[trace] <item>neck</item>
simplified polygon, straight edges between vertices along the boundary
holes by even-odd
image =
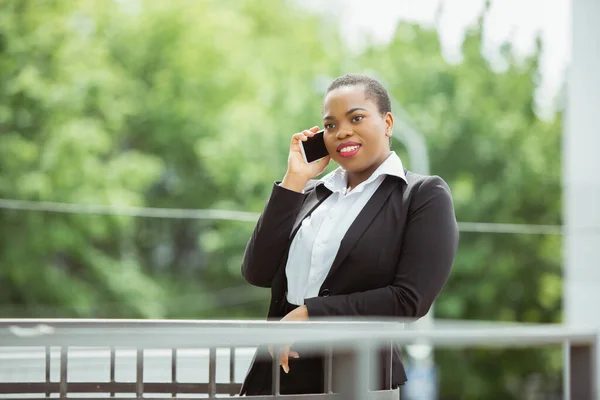
[[[388,157],[391,153],[391,150],[386,153],[381,157],[374,163],[370,166],[364,170],[355,172],[348,172],[348,189],[351,190],[353,189],[361,183],[367,180]]]

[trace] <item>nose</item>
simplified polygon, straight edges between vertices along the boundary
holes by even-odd
[[[342,140],[353,135],[353,133],[351,129],[349,128],[340,128],[337,133],[336,135],[336,139],[338,140]]]

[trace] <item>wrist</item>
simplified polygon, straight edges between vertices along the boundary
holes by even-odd
[[[301,306],[300,307],[302,316],[307,319],[309,318],[309,314],[307,306],[305,304]]]
[[[293,191],[301,193],[308,182],[309,178],[299,175],[287,172],[282,181],[280,186]]]

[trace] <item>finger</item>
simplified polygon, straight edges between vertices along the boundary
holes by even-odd
[[[319,127],[317,126],[315,126],[309,129],[311,130],[308,130],[314,133],[318,132],[319,131]]]
[[[305,131],[293,135],[293,139],[296,141],[306,141],[308,138],[306,134],[303,132],[307,132],[309,131]]]
[[[302,133],[308,137],[313,137],[318,130],[318,127],[317,130],[314,130],[314,128],[309,129],[311,130],[304,130]]]
[[[282,367],[285,373],[289,373],[289,359],[290,345],[286,345],[281,349],[280,358],[280,364]]]
[[[280,356],[280,364],[286,374],[289,373],[289,367],[288,358],[288,354],[283,352],[282,352]]]
[[[300,358],[299,353],[295,351],[289,351],[288,356],[289,358],[293,358],[296,359]]]

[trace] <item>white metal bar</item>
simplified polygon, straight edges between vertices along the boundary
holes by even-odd
[[[146,321],[111,321],[97,320],[88,323],[83,320],[43,321],[41,330],[46,333],[32,334],[30,330],[38,326],[30,320],[3,320],[0,324],[0,342],[7,346],[94,346],[111,347],[178,348],[206,346],[229,347],[252,347],[262,343],[282,344],[300,342],[317,346],[330,340],[334,345],[372,339],[382,346],[386,340],[394,340],[402,344],[409,344],[426,341],[434,345],[457,347],[490,346],[511,347],[526,347],[538,345],[560,344],[567,339],[574,344],[589,344],[595,340],[598,330],[594,328],[582,328],[573,326],[548,324],[532,325],[511,324],[485,327],[478,324],[453,326],[434,326],[430,328],[416,328],[412,326],[402,330],[402,324],[390,322],[351,323],[319,322],[289,323],[260,321],[198,322],[150,323]]]
[[[173,219],[225,220],[230,221],[255,223],[258,219],[260,213],[242,211],[211,209],[189,209],[142,207],[134,207],[111,205],[86,204],[45,201],[35,201],[0,198],[0,209],[6,209],[13,210],[94,215],[116,215],[136,217]],[[559,225],[525,224],[479,222],[457,222],[460,232],[491,233],[561,235],[563,231],[563,227]],[[600,227],[590,227],[585,231],[600,231]]]

